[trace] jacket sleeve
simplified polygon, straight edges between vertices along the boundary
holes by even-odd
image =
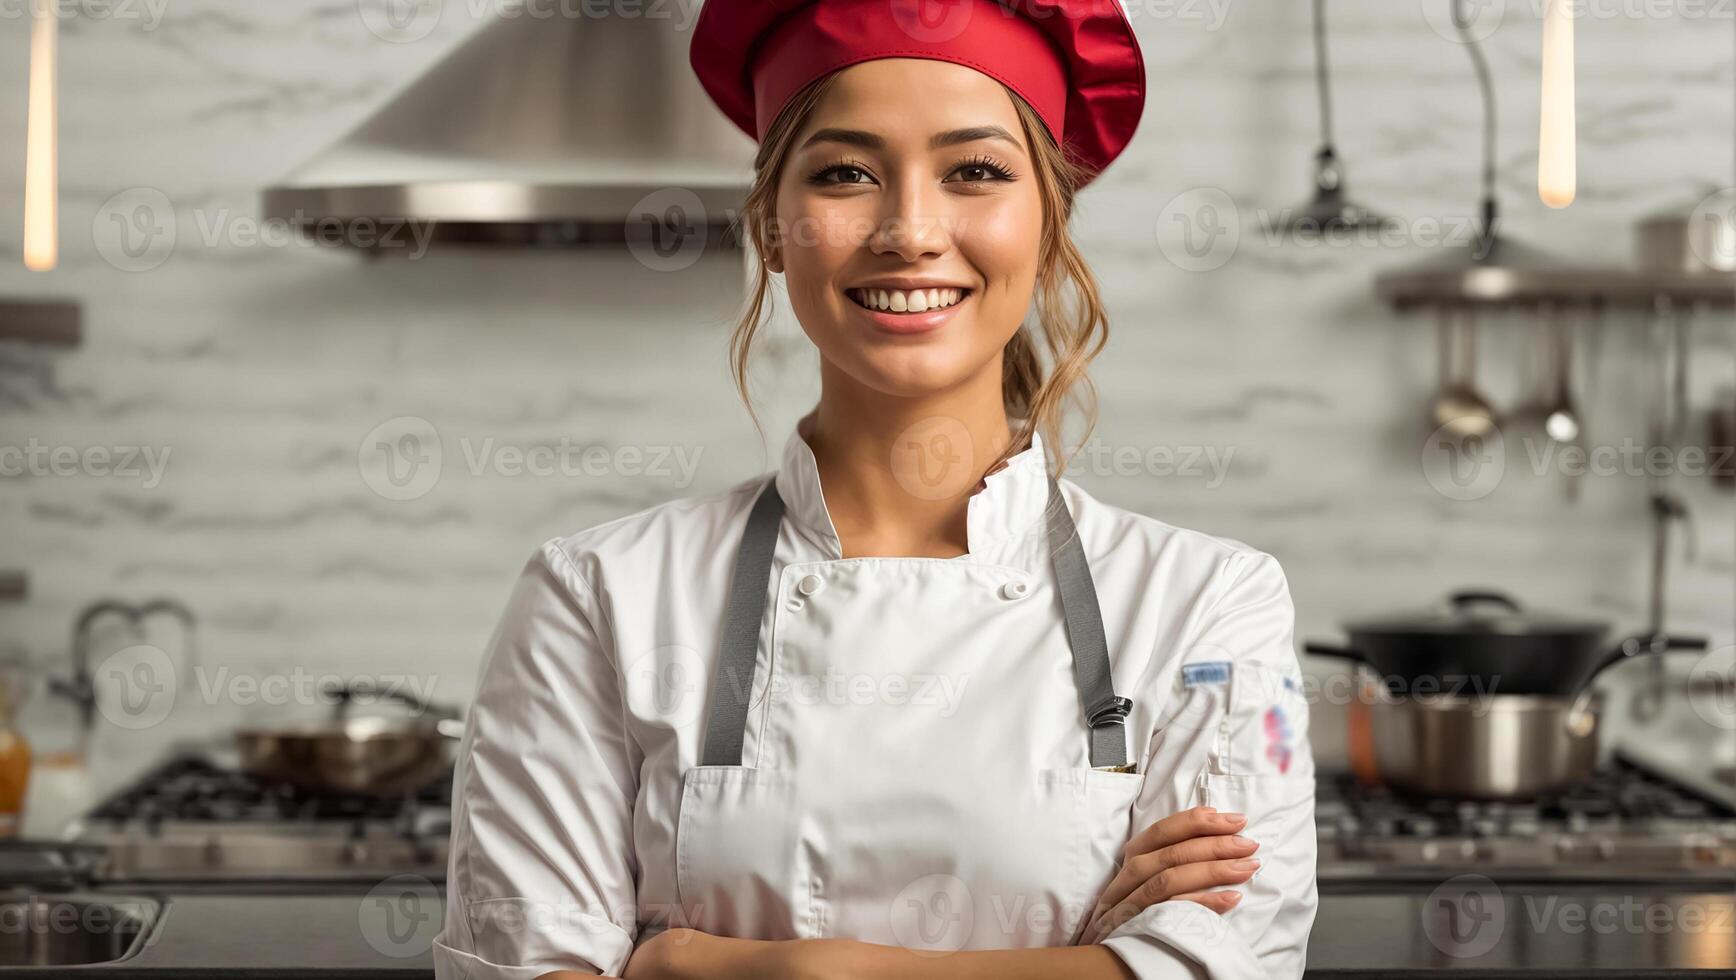
[[[1133,808],[1134,832],[1166,816],[1202,804],[1248,816],[1243,835],[1257,842],[1261,867],[1240,887],[1242,901],[1222,915],[1187,900],[1170,900],[1147,908],[1102,939],[1140,979],[1206,977],[1216,980],[1267,980],[1301,977],[1317,904],[1314,764],[1308,737],[1309,712],[1293,642],[1294,612],[1283,571],[1272,556],[1252,551],[1233,554],[1222,568],[1219,597],[1173,658],[1174,675],[1144,762],[1146,778]]]
[[[641,753],[628,732],[621,685],[597,599],[557,541],[545,543],[524,567],[488,647],[456,765],[445,918],[433,949],[437,980],[529,980],[555,969],[620,976],[633,948],[637,930],[635,857],[631,830]]]

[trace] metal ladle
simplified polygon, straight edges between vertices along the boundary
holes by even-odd
[[[1558,309],[1552,316],[1550,326],[1554,362],[1555,391],[1553,400],[1544,417],[1544,431],[1555,442],[1564,446],[1577,443],[1581,434],[1580,415],[1570,390],[1571,381],[1572,347],[1570,334]]]
[[[1430,413],[1437,430],[1456,443],[1487,437],[1496,427],[1496,414],[1489,402],[1475,389],[1472,379],[1475,369],[1475,325],[1467,312],[1462,330],[1462,364],[1456,372],[1453,363],[1453,308],[1442,306],[1438,323],[1438,334],[1440,365],[1440,385],[1431,403]]]

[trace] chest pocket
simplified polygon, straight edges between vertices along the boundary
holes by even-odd
[[[810,853],[803,843],[802,809],[793,774],[784,770],[722,765],[699,765],[685,771],[676,838],[676,881],[682,922],[671,922],[721,936],[782,940],[813,937],[819,934],[811,893],[813,879]]]

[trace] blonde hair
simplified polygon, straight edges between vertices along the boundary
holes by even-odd
[[[982,470],[985,474],[1030,444],[1031,432],[1038,431],[1054,456],[1052,473],[1063,472],[1068,462],[1058,457],[1064,445],[1062,431],[1067,401],[1077,402],[1086,421],[1082,440],[1096,424],[1097,394],[1086,369],[1107,342],[1108,324],[1096,281],[1068,229],[1076,192],[1086,174],[1064,154],[1037,113],[1020,96],[1003,86],[1017,110],[1032,157],[1045,217],[1035,292],[1040,331],[1024,323],[1003,350],[1003,399],[1008,418],[1022,420],[1007,447]],[[740,217],[759,255],[768,255],[774,230],[772,215],[778,184],[797,135],[836,75],[826,74],[794,95],[768,129],[754,161],[755,176]],[[747,371],[752,343],[766,316],[772,274],[761,264],[743,313],[732,332],[730,343],[731,366],[737,388],[757,428],[760,424],[748,390]],[[1038,331],[1053,369],[1046,372],[1033,333]],[[1071,284],[1072,297],[1062,288]]]

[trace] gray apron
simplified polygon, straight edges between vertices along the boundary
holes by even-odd
[[[769,479],[751,510],[735,564],[720,657],[714,674],[701,764],[740,766],[761,622],[770,583],[770,570],[784,507],[773,477]],[[1047,540],[1061,599],[1074,670],[1090,740],[1089,758],[1094,769],[1126,766],[1125,721],[1132,702],[1114,694],[1106,638],[1095,588],[1076,528],[1055,478],[1051,474],[1046,519]]]

